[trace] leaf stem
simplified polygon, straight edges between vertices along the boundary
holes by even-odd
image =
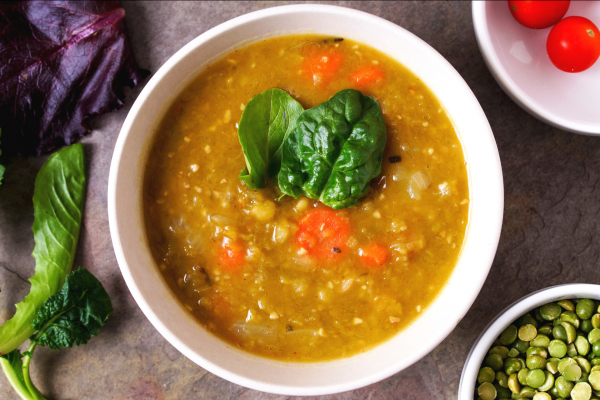
[[[24,354],[23,365],[23,377],[26,385],[28,389],[32,396],[31,398],[37,400],[46,400],[32,382],[30,377],[29,368],[34,349],[36,348],[37,344],[35,340],[31,340],[29,346]]]
[[[8,360],[0,357],[0,363],[7,379],[11,385],[18,394],[23,400],[36,400],[30,393],[25,385],[21,381],[18,377],[16,372]]]

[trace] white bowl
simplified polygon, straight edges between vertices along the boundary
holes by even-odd
[[[204,368],[227,380],[253,389],[280,394],[309,395],[336,393],[365,386],[390,376],[409,366],[427,354],[450,333],[470,308],[485,280],[494,257],[500,233],[503,209],[503,182],[498,152],[489,124],[477,100],[463,79],[441,55],[413,34],[387,21],[369,14],[345,8],[319,5],[294,5],[267,9],[238,17],[212,29],[190,42],[166,62],[147,84],[137,99],[125,121],[116,145],[110,171],[108,197],[109,220],[114,249],[124,278],[134,298],[149,320],[168,341],[186,356]],[[273,35],[314,32],[356,40],[371,46],[395,58],[417,74],[437,96],[452,119],[464,148],[467,163],[470,191],[470,220],[463,249],[458,262],[446,285],[435,300],[414,323],[392,339],[367,352],[350,358],[309,364],[282,362],[254,356],[230,346],[202,328],[182,307],[165,283],[150,253],[146,239],[142,208],[142,186],[146,160],[157,124],[167,107],[193,77],[209,63],[244,44]]]
[[[507,307],[496,316],[488,325],[477,339],[470,352],[464,365],[459,387],[458,400],[473,400],[473,396],[478,373],[484,358],[493,343],[508,326],[521,316],[535,308],[548,303],[566,299],[586,298],[600,300],[600,285],[586,284],[565,284],[542,289],[532,293],[516,301]]]
[[[579,73],[569,73],[561,71],[552,64],[546,52],[546,41],[551,28],[536,30],[527,28],[519,24],[510,12],[506,1],[472,1],[473,23],[478,44],[488,68],[502,89],[521,107],[536,118],[555,127],[576,133],[588,135],[600,135],[600,62],[596,62],[590,69]],[[572,1],[565,16],[579,15],[589,19],[600,27],[600,1]]]

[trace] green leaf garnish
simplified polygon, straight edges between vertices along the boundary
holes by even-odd
[[[48,298],[38,312],[32,326],[36,334],[32,336],[28,348],[22,355],[17,348],[0,359],[0,363],[11,385],[24,400],[44,400],[43,396],[31,381],[30,372],[30,365],[35,349],[39,344],[54,349],[70,347],[74,344],[81,345],[99,333],[100,329],[112,314],[113,309],[108,295],[99,281],[87,269],[81,268],[66,277],[66,281],[60,292]]]
[[[113,312],[109,297],[99,281],[83,267],[69,276],[78,240],[85,190],[84,156],[83,145],[77,144],[63,149],[51,156],[37,174],[33,199],[34,207],[34,219],[33,230],[36,243],[33,255],[36,259],[35,275],[31,278],[31,291],[22,302],[18,304],[16,315],[0,328],[0,353],[0,363],[8,380],[23,400],[46,400],[30,379],[30,366],[35,348],[40,345],[55,349],[85,344],[98,333]],[[30,342],[26,351],[22,354],[17,348],[29,338]]]
[[[296,128],[284,143],[281,167],[278,178],[279,186],[282,192],[295,198],[302,194],[308,197],[319,200],[324,204],[335,209],[351,207],[367,194],[370,181],[381,173],[382,156],[386,140],[386,129],[380,106],[375,100],[354,89],[348,89],[339,92],[326,102],[301,114],[297,121]]]
[[[281,89],[273,88],[265,91],[253,97],[246,105],[239,123],[238,136],[245,158],[246,166],[238,176],[249,187],[254,190],[259,189],[268,184],[270,179],[276,177],[281,165],[281,150],[282,144],[293,130],[296,120],[303,110],[302,106],[287,93]]]
[[[33,338],[37,343],[53,349],[57,349],[79,345],[86,344],[88,340],[99,333],[100,329],[112,314],[113,310],[110,300],[101,283],[86,269],[81,268],[66,277],[66,282],[60,292],[50,297],[38,312],[37,316],[32,325],[34,329],[40,332]]]
[[[34,220],[33,229],[36,245],[33,252],[36,261],[35,274],[30,279],[31,285],[30,292],[23,301],[16,305],[16,314],[0,328],[0,354],[8,354],[28,339],[34,332],[32,324],[37,312],[48,297],[56,293],[64,284],[66,276],[70,273],[77,244],[81,222],[85,190],[84,153],[82,144],[76,144],[65,148],[50,156],[37,175],[33,199],[34,207]]]

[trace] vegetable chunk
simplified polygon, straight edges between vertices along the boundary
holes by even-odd
[[[351,233],[351,228],[348,222],[333,210],[326,208],[321,208],[312,211],[303,217],[299,224],[299,229],[296,235],[296,243],[302,249],[301,253],[305,252],[320,261],[330,261],[341,258],[345,255],[346,247],[346,243]]]
[[[384,70],[379,67],[375,66],[368,66],[355,71],[350,77],[350,81],[358,86],[365,86],[376,82],[385,78]]]
[[[312,81],[314,85],[328,85],[336,76],[336,74],[341,67],[344,59],[343,54],[335,52],[327,51],[328,52],[319,51],[311,55],[302,65],[302,69],[307,77]]]
[[[387,251],[384,246],[379,244],[374,243],[367,246],[360,254],[363,261],[367,264],[373,266],[380,266],[384,264],[387,259]]]
[[[232,271],[236,271],[240,269],[245,263],[244,252],[245,254],[245,249],[241,242],[232,240],[226,237],[225,237],[223,241],[222,246],[219,251],[219,261],[222,267],[228,270]]]

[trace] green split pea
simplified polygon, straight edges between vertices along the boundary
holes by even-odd
[[[538,400],[566,399],[579,400],[600,400],[600,301],[588,299],[570,299],[546,304],[529,312],[510,325],[502,332],[486,355],[477,377],[477,382],[474,400],[504,400],[520,398]]]

